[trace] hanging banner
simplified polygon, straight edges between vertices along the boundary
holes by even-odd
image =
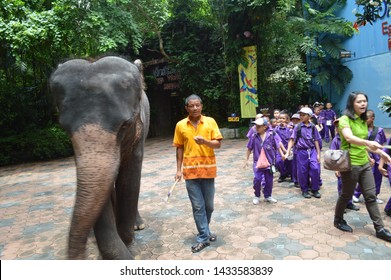
[[[241,118],[255,118],[256,114],[256,107],[258,107],[257,82],[257,61],[256,46],[249,46],[243,48],[245,52],[245,56],[247,60],[247,65],[239,64],[238,68],[239,76],[240,97],[241,107]]]

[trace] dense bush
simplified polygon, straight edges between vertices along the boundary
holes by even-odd
[[[6,137],[0,139],[0,166],[39,160],[46,160],[69,156],[73,154],[71,142],[67,134],[57,125],[53,125],[42,129],[30,130],[17,135]]]

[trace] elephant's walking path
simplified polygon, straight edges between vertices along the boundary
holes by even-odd
[[[175,150],[171,145],[172,139],[151,138],[147,140],[140,197],[140,211],[147,225],[144,230],[135,233],[141,259],[147,260],[166,259],[193,260],[272,259],[376,259],[391,260],[391,244],[378,239],[374,235],[374,230],[364,204],[359,202],[361,210],[357,212],[348,211],[345,217],[354,230],[354,234],[344,233],[334,228],[332,223],[335,203],[337,197],[336,178],[332,172],[322,169],[323,188],[321,188],[322,198],[303,199],[299,189],[290,186],[289,182],[278,183],[276,173],[273,195],[279,203],[271,204],[262,201],[259,205],[253,205],[252,174],[251,166],[243,170],[246,147],[246,139],[224,139],[222,148],[216,151],[218,166],[218,176],[216,183],[215,211],[212,218],[211,228],[218,235],[218,239],[211,246],[196,254],[191,253],[190,248],[194,241],[196,231],[187,194],[183,182],[178,184],[168,203],[164,202],[165,197],[173,182],[176,169]],[[55,161],[29,164],[0,168],[0,259],[65,259],[68,230],[75,194],[75,167],[72,157]],[[88,245],[88,259],[100,259],[92,233]],[[391,194],[388,182],[384,179],[380,197],[383,201],[387,201]],[[384,215],[384,203],[380,207],[387,228],[391,228],[391,218]]]

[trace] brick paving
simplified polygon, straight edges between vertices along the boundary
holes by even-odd
[[[278,201],[275,205],[263,201],[258,205],[253,205],[252,172],[251,167],[243,168],[247,141],[243,139],[224,139],[221,150],[216,150],[218,169],[216,184],[215,212],[212,217],[211,228],[218,236],[218,240],[199,253],[193,254],[190,249],[195,240],[196,230],[192,215],[191,208],[183,182],[179,183],[168,202],[163,201],[172,184],[176,169],[175,150],[171,145],[172,138],[152,138],[147,140],[143,169],[140,199],[140,211],[147,225],[144,230],[136,232],[136,243],[142,260],[318,260],[322,259],[341,260],[391,260],[391,244],[377,239],[370,219],[363,203],[359,203],[360,211],[347,211],[345,218],[353,228],[353,234],[342,232],[334,228],[332,223],[335,204],[337,197],[337,181],[332,171],[322,170],[323,185],[321,189],[322,199],[304,199],[299,189],[292,186],[290,182],[277,183],[278,174],[275,174],[273,195]],[[75,195],[76,176],[73,157],[47,162],[40,162],[0,168],[0,259],[5,260],[27,259],[32,260],[65,259],[68,231]],[[93,233],[91,234],[88,241],[88,259],[100,259]],[[386,202],[391,195],[391,190],[387,180],[383,180],[382,190],[379,197]],[[379,204],[387,228],[391,228],[391,218],[384,214],[384,204]]]

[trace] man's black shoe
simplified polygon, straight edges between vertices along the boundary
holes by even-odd
[[[339,229],[346,232],[353,232],[352,228],[349,226],[345,220],[337,217],[335,217],[334,220],[334,226]]]
[[[354,211],[358,211],[361,209],[359,207],[352,203],[350,203],[347,205],[347,209],[354,210]]]
[[[192,252],[195,253],[199,252],[210,245],[210,243],[208,242],[204,242],[202,243],[203,242],[199,243],[191,247]]]
[[[383,228],[380,228],[382,229],[376,231],[376,237],[380,239],[384,240],[388,242],[391,242],[391,234],[387,229]]]
[[[303,197],[306,198],[311,198],[311,196],[308,191],[306,191],[302,193]]]
[[[386,215],[390,217],[391,217],[391,209],[387,210],[385,210]]]
[[[211,242],[215,242],[217,239],[217,235],[213,233],[212,233],[209,238],[209,239]]]
[[[312,191],[313,196],[316,198],[321,198],[321,193],[320,195],[319,191]]]
[[[280,177],[279,176],[278,181],[279,183],[284,181],[284,178]]]

